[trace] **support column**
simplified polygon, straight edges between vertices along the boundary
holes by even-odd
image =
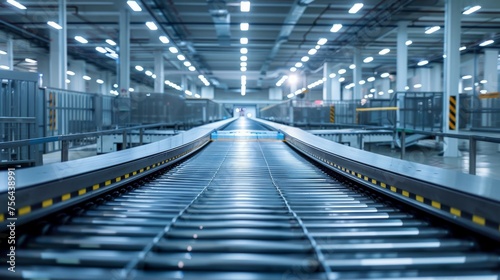
[[[154,82],[154,92],[157,93],[163,93],[165,92],[164,87],[165,86],[164,81],[164,64],[163,51],[159,50],[155,52],[155,58],[154,71],[157,77],[156,78]]]
[[[8,35],[7,37],[6,50],[7,53],[6,58],[6,63],[5,65],[9,67],[9,70],[14,70],[14,63],[13,65],[14,58],[13,39],[11,35]]]
[[[82,60],[75,60],[70,62],[70,70],[76,74],[73,76],[68,76],[69,81],[70,79],[70,83],[67,87],[71,90],[82,92],[86,92],[86,82],[88,82],[83,79],[83,76],[87,75],[86,68],[86,61]]]
[[[404,92],[407,85],[408,57],[408,48],[406,44],[407,38],[407,28],[408,22],[398,22],[397,46],[397,63],[396,92]]]
[[[430,87],[430,91],[437,92],[442,92],[443,90],[443,84],[442,73],[443,69],[442,64],[438,63],[432,65],[431,74]]]
[[[59,0],[58,3],[59,7],[58,14],[59,25],[62,26],[62,30],[56,30],[51,28],[50,33],[51,37],[50,48],[50,71],[51,73],[49,86],[61,89],[66,89],[67,87],[66,81],[67,61],[67,28],[66,5],[66,0]]]
[[[329,101],[333,100],[333,89],[331,85],[332,83],[332,77],[331,79],[329,75],[332,73],[332,68],[331,63],[327,62],[325,62],[323,66],[323,78],[327,80],[323,83],[323,100],[325,101]]]
[[[120,11],[119,22],[120,29],[119,30],[119,79],[118,83],[119,87],[119,93],[121,97],[129,97],[130,79],[130,13],[127,7],[123,6]]]
[[[483,87],[489,92],[499,92],[498,81],[498,71],[497,67],[499,50],[484,50],[484,79],[488,81]]]
[[[422,67],[417,69],[417,73],[418,78],[417,81],[423,86],[419,89],[414,89],[416,88],[410,89],[416,91],[427,92],[431,91],[431,80],[434,78],[431,78],[431,68],[426,67]]]
[[[270,87],[269,90],[269,100],[282,100],[283,96],[283,91],[281,87]]]
[[[354,85],[353,92],[353,98],[351,98],[355,100],[358,99],[362,99],[362,85],[359,84],[359,82],[362,78],[362,64],[361,51],[358,49],[355,50],[354,59],[354,63],[356,67],[353,71],[353,81]]]
[[[201,89],[201,97],[205,99],[214,99],[214,88],[213,86],[209,86],[207,87],[203,86]]]
[[[457,131],[459,127],[459,118],[458,114],[459,110],[458,93],[459,93],[460,67],[460,55],[459,51],[461,35],[461,16],[463,5],[462,0],[446,0],[445,9],[445,40],[444,46],[446,58],[444,60],[444,67],[445,79],[443,99],[443,131],[448,133]],[[458,145],[458,139],[449,138],[445,138],[445,144],[444,157],[455,157],[459,156]],[[457,101],[456,106],[455,129],[450,129],[449,124],[450,100],[450,96],[455,96]]]

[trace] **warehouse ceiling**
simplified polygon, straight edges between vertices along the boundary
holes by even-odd
[[[135,79],[150,83],[144,73],[134,69],[137,64],[147,70],[154,71],[154,61],[160,58],[159,51],[164,54],[166,79],[181,85],[182,76],[186,75],[200,87],[204,84],[197,77],[203,74],[218,91],[241,92],[241,75],[247,76],[246,90],[248,94],[258,91],[267,91],[284,75],[292,74],[290,69],[306,55],[310,58],[294,73],[310,82],[322,78],[322,66],[326,61],[348,70],[344,75],[348,84],[352,81],[352,72],[348,66],[353,63],[354,50],[359,49],[362,58],[373,57],[373,62],[363,63],[363,78],[386,72],[394,73],[396,68],[397,25],[401,21],[408,21],[408,39],[413,42],[408,47],[409,67],[415,67],[420,60],[442,61],[444,36],[444,0],[287,0],[250,0],[250,12],[241,12],[241,1],[225,0],[136,0],[142,11],[135,12],[127,5],[127,1],[101,0],[67,0],[68,52],[72,57],[83,59],[104,69],[116,70],[116,60],[97,51],[96,47],[117,48],[106,43],[107,38],[119,43],[119,21],[120,7],[125,7],[131,11],[131,71]],[[51,27],[47,26],[47,21],[57,21],[58,1],[18,0],[28,9],[20,10],[2,0],[0,7],[0,29],[16,34],[16,38],[29,39],[30,44],[15,44],[15,64],[17,69],[31,69],[24,59],[48,48]],[[464,0],[464,7],[480,5],[481,9],[469,15],[463,15],[461,45],[467,47],[462,53],[478,52],[485,48],[478,45],[489,38],[496,41],[486,48],[500,48],[500,0]],[[320,38],[328,39],[313,56],[307,54],[317,46]],[[357,2],[365,4],[357,13],[348,13],[349,9]],[[178,58],[179,53],[193,65],[192,72]],[[153,32],[144,24],[152,20],[159,28]],[[433,26],[441,26],[440,30],[430,34],[425,33],[426,29]],[[241,59],[243,55],[247,56],[246,71],[242,72]],[[338,32],[329,32],[333,24],[343,24]],[[85,44],[76,41],[74,36],[81,36],[89,41]],[[170,42],[166,44],[159,41],[159,36],[167,36]],[[241,30],[241,23],[248,23],[248,31]],[[176,47],[180,52],[173,55],[169,47]],[[391,51],[381,56],[379,51],[387,48]],[[248,43],[244,45],[240,38],[248,38]],[[249,53],[241,54],[242,48],[246,48]]]

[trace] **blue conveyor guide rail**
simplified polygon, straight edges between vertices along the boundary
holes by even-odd
[[[497,242],[484,247],[483,239],[469,236],[455,227],[423,214],[393,200],[388,200],[342,176],[331,176],[299,154],[283,141],[212,141],[199,152],[170,168],[156,171],[141,179],[130,183],[111,195],[91,198],[84,206],[61,214],[42,229],[33,228],[18,235],[21,242],[16,251],[16,274],[4,269],[0,270],[0,279],[214,279],[230,280],[356,279],[497,279],[500,274],[500,259]]]

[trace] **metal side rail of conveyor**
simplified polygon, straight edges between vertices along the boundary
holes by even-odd
[[[223,141],[214,140],[183,161],[126,184],[115,193],[87,200],[84,205],[65,211],[41,227],[23,232],[16,253],[16,272],[0,271],[1,279],[241,279],[253,280],[334,279],[497,279],[500,273],[500,256],[493,240],[486,247],[482,238],[432,216],[364,186],[348,177],[328,172],[325,168],[297,152],[296,148],[279,139]],[[254,122],[247,119],[238,119],[225,128],[244,126]]]

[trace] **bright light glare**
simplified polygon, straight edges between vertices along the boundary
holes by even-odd
[[[338,69],[338,74],[340,74],[341,75],[346,73],[346,69],[340,69],[339,71]]]
[[[250,10],[250,1],[241,1],[240,8],[242,12],[249,12]]]
[[[481,47],[489,45],[495,42],[493,41],[495,40],[489,40],[485,41],[478,45],[481,46],[483,46]]]
[[[368,63],[372,62],[374,58],[372,57],[368,57],[363,60],[364,63]]]
[[[159,36],[159,39],[162,43],[167,44],[170,42],[168,38],[169,37],[163,36]]]
[[[8,3],[17,8],[23,10],[28,9],[25,6],[14,0],[7,0],[7,4]]]
[[[112,46],[116,46],[116,44],[113,40],[109,39],[108,38],[105,42]]]
[[[310,49],[308,52],[309,55],[313,55],[317,53],[317,50],[313,48],[314,49]]]
[[[136,12],[139,12],[143,10],[141,8],[136,1],[127,1],[127,3],[132,10]]]
[[[432,27],[431,27],[427,29],[426,28],[425,34],[431,34],[441,29],[441,27],[439,26],[434,26]]]
[[[481,10],[481,6],[477,5],[476,6],[468,7],[466,7],[464,12],[463,13],[464,15],[468,15],[473,13],[479,10],[480,8]]]
[[[240,23],[240,30],[243,31],[248,31],[249,29],[249,23]]]
[[[81,36],[75,36],[74,39],[79,42],[83,44],[89,43],[88,42],[88,40],[87,40]]]
[[[62,28],[62,26],[61,26],[57,23],[53,21],[48,21],[47,24],[52,27],[58,30],[61,30]]]
[[[170,47],[169,50],[170,52],[175,54],[178,53],[178,49],[174,47]]]
[[[321,46],[322,45],[326,44],[328,40],[325,38],[320,38],[317,43],[317,44]]]
[[[424,60],[417,63],[418,66],[423,66],[428,64],[429,62],[426,60]]]
[[[151,21],[149,21],[145,23],[146,25],[149,29],[155,31],[153,30],[158,30],[158,29],[157,25],[153,22]]]
[[[337,32],[343,27],[342,24],[333,24],[332,29],[331,27],[330,32],[335,33]]]
[[[143,71],[144,69],[142,66],[138,65],[134,67],[136,68],[135,69],[138,71]]]
[[[248,38],[244,37],[240,39],[240,44],[248,44]]]
[[[379,55],[384,55],[390,52],[390,49],[386,48],[382,50],[379,52]]]
[[[410,45],[413,43],[411,40],[407,40],[405,43],[405,45],[409,46]]]
[[[361,3],[357,3],[353,5],[349,11],[350,14],[354,14],[358,12],[363,6],[363,4]]]

